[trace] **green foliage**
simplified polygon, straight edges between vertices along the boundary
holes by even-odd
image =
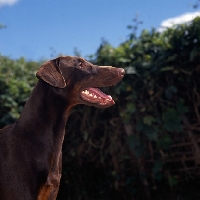
[[[170,146],[170,145],[172,142],[171,136],[168,134],[163,134],[157,141],[157,145],[158,149],[169,150]]]
[[[24,61],[26,60],[22,58],[18,60],[12,60],[6,57],[2,56],[0,56],[0,127],[2,127],[7,124],[13,123],[19,116],[28,97],[34,86],[36,82],[35,73],[39,66],[39,63],[34,62],[30,62]]]
[[[163,112],[162,115],[163,125],[166,130],[170,132],[178,131],[177,132],[184,130],[182,128],[181,120],[181,117],[179,113],[178,114],[176,110],[172,108],[168,108],[167,111]]]
[[[163,163],[159,161],[155,161],[152,168],[152,171],[155,177],[157,176],[157,178],[161,178],[160,177],[156,175],[159,175],[161,172],[163,167]]]
[[[140,200],[148,197],[148,192],[144,193],[145,197],[140,194],[134,180],[137,180],[138,185],[144,182],[162,181],[166,180],[166,184],[172,188],[179,184],[177,176],[165,176],[165,162],[175,138],[180,137],[180,139],[186,135],[185,125],[182,119],[190,113],[191,118],[189,123],[194,123],[198,121],[198,114],[194,109],[194,105],[198,106],[199,92],[199,80],[198,76],[200,59],[199,54],[200,40],[199,36],[200,18],[197,18],[190,24],[176,26],[160,33],[153,29],[150,31],[144,30],[137,39],[131,32],[129,39],[115,49],[107,42],[103,42],[97,52],[92,61],[97,64],[117,66],[126,68],[127,74],[121,83],[109,91],[117,102],[116,106],[102,111],[97,110],[96,118],[94,118],[94,111],[90,111],[86,118],[80,114],[80,119],[85,119],[77,122],[87,133],[88,144],[84,143],[84,147],[89,149],[86,152],[82,150],[82,155],[78,147],[77,151],[73,148],[74,156],[81,162],[86,162],[92,159],[96,163],[103,163],[107,174],[112,174],[114,169],[116,179],[109,179],[110,183],[109,188],[115,187],[115,192],[120,191],[126,192],[124,188],[132,187],[135,189],[126,193],[132,197],[140,196]],[[77,136],[81,138],[81,130],[73,130],[68,126],[67,131],[72,139],[68,138],[64,147],[68,149],[66,152],[70,151],[67,145],[72,140],[76,140]],[[82,140],[78,139],[80,143],[79,147],[84,150]],[[108,194],[110,190],[105,191],[102,187],[102,195]],[[84,112],[89,109],[93,110],[93,108],[87,108],[83,107]],[[70,125],[73,121],[75,116],[71,116]],[[93,120],[87,123],[84,121],[92,118]],[[72,159],[68,157],[69,160],[68,165]],[[79,156],[81,155],[85,158],[83,159]],[[131,168],[130,172],[127,167]],[[88,192],[91,188],[86,189]],[[77,127],[76,123],[73,124]]]
[[[178,182],[178,181],[176,176],[172,176],[174,177],[171,177],[168,179],[170,187],[176,186]]]

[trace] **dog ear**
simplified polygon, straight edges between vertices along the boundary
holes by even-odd
[[[58,58],[56,58],[56,59],[45,62],[39,69],[36,74],[36,77],[43,80],[44,81],[52,86],[60,88],[64,88],[66,85],[65,80],[62,74],[62,73],[59,68],[59,63],[60,59]]]

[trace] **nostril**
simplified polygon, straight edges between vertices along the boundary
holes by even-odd
[[[118,76],[124,76],[125,72],[126,71],[122,68],[119,68],[118,71]]]

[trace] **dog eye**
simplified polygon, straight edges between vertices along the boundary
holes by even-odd
[[[83,68],[83,63],[81,62],[79,62],[79,67],[82,68]]]

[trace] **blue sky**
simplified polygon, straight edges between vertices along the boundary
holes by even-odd
[[[74,55],[74,49],[77,48],[83,57],[95,53],[101,42],[102,38],[106,39],[110,44],[116,47],[127,38],[130,32],[126,27],[131,24],[137,12],[139,19],[144,22],[140,26],[140,30],[145,29],[149,30],[153,27],[158,28],[162,23],[165,24],[172,18],[172,20],[178,16],[184,18],[185,14],[195,12],[200,14],[198,9],[193,9],[191,5],[197,2],[197,0],[0,0],[0,23],[6,25],[6,28],[0,29],[0,54],[8,56],[12,58],[18,58],[22,56],[28,59],[34,60],[49,59],[59,54],[70,55]]]

